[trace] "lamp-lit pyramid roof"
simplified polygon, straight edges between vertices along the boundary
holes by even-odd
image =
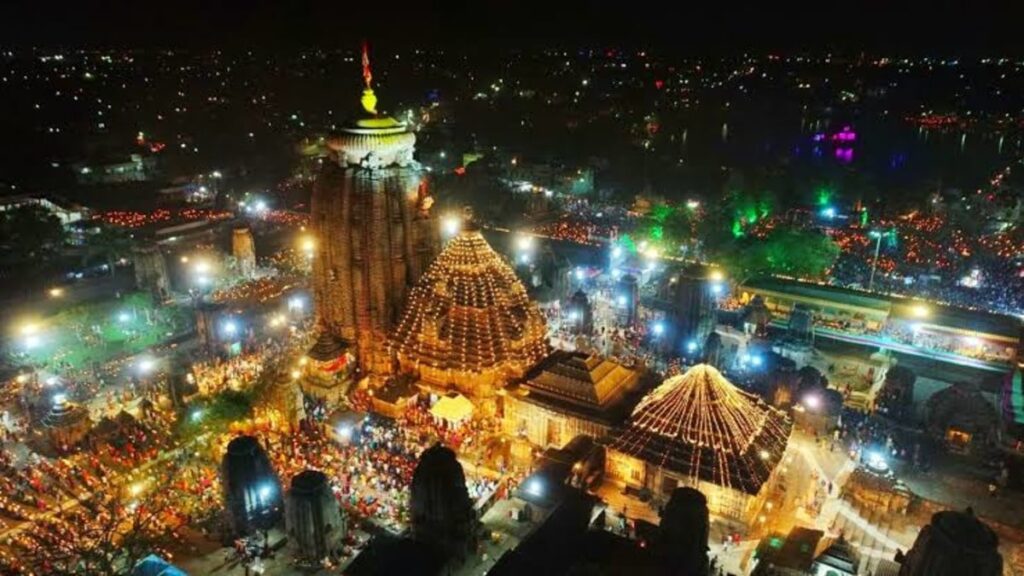
[[[614,440],[612,447],[620,452],[640,458],[654,465],[701,480],[753,494],[758,492],[780,460],[787,444],[791,423],[785,415],[765,404],[760,398],[736,388],[714,367],[701,363],[682,374],[669,379],[645,397],[636,407],[625,430]]]
[[[457,383],[474,375],[487,375],[489,380],[520,377],[547,353],[545,321],[540,311],[529,299],[525,288],[513,271],[491,247],[477,230],[467,228],[452,239],[411,291],[402,319],[393,334],[393,345],[403,367],[418,366],[428,380],[447,379],[440,384]]]

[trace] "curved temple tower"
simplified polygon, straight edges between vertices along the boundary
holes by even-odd
[[[392,368],[387,349],[387,335],[397,321],[408,291],[438,251],[439,241],[430,210],[433,200],[428,194],[423,172],[413,157],[415,136],[405,124],[376,112],[377,101],[370,84],[369,64],[364,46],[363,73],[366,86],[361,98],[362,112],[328,140],[329,152],[314,188],[311,204],[311,227],[317,239],[313,268],[313,289],[320,328],[352,344],[361,371],[387,373]]]

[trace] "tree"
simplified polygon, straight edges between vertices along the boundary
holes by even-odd
[[[0,213],[0,255],[6,261],[21,261],[48,262],[58,255],[66,244],[67,238],[65,230],[60,220],[48,210],[37,205],[23,205]]]
[[[840,252],[838,245],[827,236],[819,232],[788,228],[774,230],[766,238],[739,238],[728,244],[720,253],[716,260],[729,271],[731,276],[741,283],[752,277],[761,276],[779,275],[792,277],[817,279],[823,277],[835,262]]]
[[[133,245],[131,237],[121,228],[106,224],[101,224],[96,232],[87,238],[87,253],[88,257],[99,256],[103,257],[112,277],[116,275],[115,264],[118,259],[127,256]]]

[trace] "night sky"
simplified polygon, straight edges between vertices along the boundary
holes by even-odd
[[[29,2],[18,0],[0,6],[0,44],[159,47],[277,48],[311,46],[349,46],[364,36],[378,43],[430,47],[527,47],[533,45],[621,44],[699,53],[720,53],[745,49],[780,50],[800,48],[955,53],[1021,52],[1024,42],[1019,25],[1024,14],[1020,2],[823,1],[815,2],[584,2],[577,0],[478,2],[463,1],[417,2],[386,0],[367,2],[340,0],[329,2],[277,1],[84,1]]]

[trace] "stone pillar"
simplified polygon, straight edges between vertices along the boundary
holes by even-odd
[[[674,489],[667,505],[662,512],[656,551],[664,574],[678,576],[702,575],[708,573],[709,563],[708,557],[709,513],[706,497],[698,490],[688,487]]]
[[[286,502],[286,530],[298,556],[314,563],[341,549],[347,530],[347,521],[332,491],[328,478],[322,471],[306,470],[293,477]]]
[[[965,512],[943,511],[933,515],[930,524],[924,527],[903,560],[899,576],[999,576],[1003,574],[1003,561],[998,549],[998,537],[990,528],[975,517],[969,507]]]
[[[254,239],[251,230],[248,226],[241,226],[233,229],[232,240],[232,254],[235,259],[239,271],[245,278],[251,278],[255,275],[256,267],[256,259],[254,243]]]
[[[170,293],[166,260],[158,245],[152,244],[144,246],[137,246],[132,251],[137,289],[149,291],[159,300],[165,299]]]

